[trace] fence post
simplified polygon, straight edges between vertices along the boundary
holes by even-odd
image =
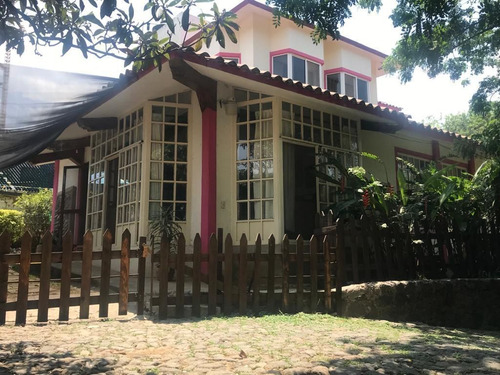
[[[275,267],[275,237],[271,234],[268,240],[268,261],[267,284],[267,307],[270,312],[274,310],[274,289]]]
[[[169,262],[170,242],[166,235],[163,235],[161,239],[160,248],[160,261],[159,276],[160,280],[159,285],[159,319],[163,320],[167,318],[168,302],[168,284]]]
[[[111,259],[111,254],[112,240],[113,236],[111,232],[107,229],[103,235],[102,255],[101,262],[101,269],[99,305],[99,317],[103,318],[108,316],[108,307],[109,293],[110,281]]]
[[[126,228],[122,235],[121,251],[120,266],[120,274],[119,297],[119,315],[126,315],[128,310],[129,279],[130,269],[130,245],[131,235],[129,230]]]
[[[330,245],[328,240],[328,236],[325,236],[323,242],[324,263],[325,275],[325,309],[327,313],[332,312],[331,278],[330,255]],[[338,275],[335,276],[338,278]]]
[[[145,246],[147,239],[143,236],[139,238],[138,268],[138,290],[137,313],[139,316],[144,314],[145,290],[146,266],[146,258],[148,255],[146,252]]]
[[[209,257],[209,270],[208,278],[209,282],[208,289],[208,315],[215,315],[217,308],[217,273],[218,255],[217,240],[214,234],[212,234],[209,239],[208,243],[209,247],[208,251]]]
[[[61,271],[61,279],[60,298],[59,321],[65,321],[69,320],[69,305],[71,282],[71,265],[72,259],[73,239],[73,235],[71,231],[67,231],[63,238],[62,260]]]
[[[315,312],[317,305],[318,301],[317,286],[318,275],[317,258],[317,251],[318,241],[317,237],[313,235],[310,240],[310,267],[311,279],[310,281],[311,285],[311,289],[310,308],[311,312]]]
[[[242,316],[246,313],[247,305],[247,273],[246,275],[247,267],[247,247],[248,243],[247,238],[245,234],[243,234],[240,241],[239,267],[239,278],[238,282],[239,296],[239,312]]]
[[[289,312],[289,240],[287,235],[285,233],[282,243],[282,267],[283,271],[282,280],[282,305],[284,312]]]
[[[223,252],[224,238],[223,234],[224,234],[223,228],[218,228],[217,231],[217,248],[218,252],[222,257]],[[224,277],[223,272],[222,266],[222,262],[218,262],[217,265],[217,272],[218,280],[223,280]]]
[[[361,230],[363,254],[364,274],[364,281],[367,282],[372,281],[371,272],[370,254],[369,247],[369,243],[368,239],[370,234],[366,216],[361,216]]]
[[[31,235],[26,231],[21,240],[21,246],[19,278],[18,287],[17,305],[16,314],[16,325],[24,325],[26,322],[27,302],[28,298],[29,282],[29,274],[31,258],[31,251],[32,239]]]
[[[10,234],[5,231],[0,235],[0,325],[4,325],[6,320],[6,310],[5,305],[7,301],[8,287],[9,266],[6,259],[6,255],[10,252],[11,238]]]
[[[335,276],[336,286],[336,312],[340,317],[342,313],[342,288],[346,273],[345,268],[345,240],[344,223],[342,219],[339,219],[337,223],[337,230],[336,234],[337,238],[336,243],[337,243],[336,250],[336,272]]]
[[[48,230],[42,238],[42,256],[40,272],[39,299],[38,303],[38,307],[37,322],[48,322],[48,307],[50,291],[51,258],[52,248],[52,235]]]
[[[83,238],[82,266],[81,281],[80,306],[80,319],[88,319],[89,317],[90,296],[91,282],[92,265],[93,255],[93,234],[89,229],[85,234]]]
[[[255,260],[254,264],[253,283],[253,308],[256,313],[259,309],[259,304],[260,282],[260,267],[261,259],[262,243],[261,236],[262,235],[258,234],[256,239],[255,246]]]
[[[176,270],[176,318],[182,318],[184,315],[184,281],[185,251],[186,243],[184,235],[182,232],[177,240]]]
[[[303,237],[299,234],[296,241],[296,253],[297,285],[296,284],[297,289],[296,298],[297,298],[296,303],[297,312],[302,312],[304,305],[303,301],[304,283],[304,248]]]
[[[233,257],[233,243],[231,235],[227,234],[225,241],[224,262],[224,292],[224,314],[227,315],[231,314],[232,310],[232,279]]]
[[[201,239],[199,234],[196,234],[193,243],[193,277],[192,284],[193,282],[192,301],[192,315],[198,318],[201,314]]]

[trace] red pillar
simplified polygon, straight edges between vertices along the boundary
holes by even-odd
[[[58,190],[59,174],[60,162],[61,161],[57,160],[54,162],[54,166],[53,187],[53,197],[51,217],[51,224],[50,231],[54,234],[55,224],[56,207],[57,201]]]
[[[201,204],[201,230],[202,252],[208,254],[208,248],[209,238],[212,233],[216,233],[216,125],[217,121],[216,118],[217,114],[216,110],[207,107],[202,112],[202,181]],[[208,265],[204,262],[202,265],[202,272],[207,273],[208,269]]]

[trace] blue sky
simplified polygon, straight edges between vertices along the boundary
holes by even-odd
[[[446,76],[439,76],[430,80],[423,71],[417,71],[412,81],[403,85],[396,76],[385,76],[378,79],[378,99],[403,108],[403,112],[418,121],[425,121],[430,115],[438,119],[448,114],[467,111],[469,99],[477,88],[478,79],[472,79],[469,86],[463,87],[460,82],[453,82]],[[14,64],[97,75],[116,77],[124,71],[123,62],[112,58],[99,59],[95,58],[84,59],[79,51],[73,50],[61,58],[61,47],[54,48],[42,50],[43,56],[37,56],[28,48],[24,55],[20,57],[13,55],[10,61]],[[341,32],[345,36],[389,55],[399,37],[399,31],[393,28],[389,15],[395,4],[395,0],[386,0],[379,13],[371,13],[358,9],[354,9],[352,18],[347,21]],[[219,8],[229,9],[238,4],[239,0],[218,0]]]

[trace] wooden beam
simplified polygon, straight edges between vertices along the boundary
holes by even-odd
[[[203,112],[207,108],[217,111],[217,81],[203,75],[188,64],[182,59],[173,57],[169,61],[169,63],[173,78],[177,81],[195,91],[198,97],[200,107]]]
[[[74,149],[72,150],[58,151],[47,153],[39,154],[30,159],[30,163],[36,164],[45,163],[64,159],[68,159],[72,160],[76,164],[81,166],[84,162],[84,149]]]
[[[104,130],[112,129],[116,128],[118,121],[117,117],[103,117],[101,118],[81,118],[77,120],[77,124],[82,128],[89,131]]]
[[[75,139],[61,140],[57,140],[52,143],[48,148],[52,150],[53,151],[67,151],[71,150],[84,148],[90,146],[90,138],[91,137],[87,136],[86,137]]]
[[[384,133],[388,133],[393,134],[402,129],[402,125],[396,125],[390,124],[386,122],[378,122],[366,120],[361,120],[361,129],[363,130],[376,131]]]

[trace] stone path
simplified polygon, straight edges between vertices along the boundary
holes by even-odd
[[[228,374],[488,374],[500,374],[500,332],[487,332],[455,330],[418,325],[356,319],[345,319],[324,315],[297,314],[292,316],[278,315],[255,318],[224,318],[157,321],[129,315],[124,319],[73,321],[69,323],[29,324],[22,328],[11,325],[0,327],[0,374],[178,374],[182,373],[223,375]]]

